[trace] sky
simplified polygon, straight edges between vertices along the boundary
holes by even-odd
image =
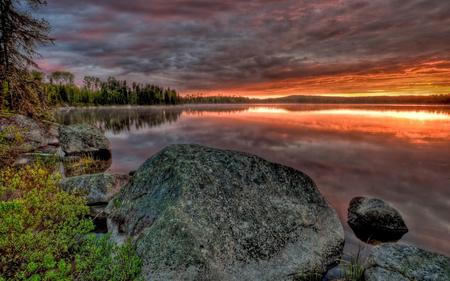
[[[55,40],[55,45],[40,47],[41,56],[37,61],[43,71],[67,70],[73,72],[80,82],[85,74],[104,78],[111,76],[132,81],[153,83],[178,90],[181,94],[236,95],[255,97],[273,97],[291,95],[424,95],[450,93],[450,0],[196,0],[95,0],[48,0],[48,5],[35,12],[49,21],[52,27],[51,35]]]

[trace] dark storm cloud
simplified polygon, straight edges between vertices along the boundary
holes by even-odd
[[[326,75],[366,74],[395,72],[428,61],[443,61],[437,68],[429,71],[439,71],[439,67],[447,67],[450,59],[450,1],[432,0],[403,0],[341,1],[337,0],[269,1],[232,1],[186,0],[166,1],[162,0],[146,1],[86,1],[50,0],[48,6],[40,13],[52,23],[56,45],[42,49],[43,56],[52,64],[63,66],[77,73],[102,76],[113,75],[129,79],[153,81],[182,90],[203,90],[234,87],[244,84],[276,81],[293,78],[320,77]]]

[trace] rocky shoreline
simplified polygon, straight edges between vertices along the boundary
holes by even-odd
[[[145,280],[322,280],[313,277],[323,276],[330,267],[339,263],[343,254],[344,238],[343,227],[335,211],[322,196],[311,178],[299,171],[249,154],[194,145],[172,145],[164,149],[146,161],[132,176],[101,173],[107,169],[107,165],[94,171],[99,173],[64,178],[60,185],[63,190],[79,194],[87,199],[98,232],[110,232],[118,243],[126,238],[131,238],[143,263],[143,276]],[[374,198],[354,198],[349,207],[349,225],[363,241],[377,243],[364,263],[364,281],[391,280],[450,280],[450,258],[422,250],[416,247],[392,242],[400,239],[408,230],[400,214],[389,204]],[[15,165],[32,163],[34,158],[53,157],[61,164],[61,171],[66,174],[65,163],[87,156],[106,163],[111,156],[109,141],[100,130],[92,126],[79,124],[67,126],[41,122],[19,115],[0,119],[0,129],[13,125],[20,128],[25,140]]]

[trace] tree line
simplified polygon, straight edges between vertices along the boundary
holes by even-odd
[[[82,87],[74,83],[75,77],[72,73],[65,71],[56,71],[47,76],[41,72],[34,70],[38,67],[34,60],[37,54],[36,48],[40,45],[53,44],[53,39],[49,36],[50,26],[46,20],[34,17],[31,13],[47,3],[42,0],[1,0],[0,6],[0,110],[14,111],[31,116],[40,117],[46,117],[48,106],[69,105],[93,105],[132,104],[141,105],[164,104],[176,104],[180,102],[180,97],[175,90],[147,83],[132,83],[112,77],[102,80],[98,77],[88,76],[84,77]]]
[[[180,99],[184,103],[193,103],[200,104],[204,103],[213,104],[219,103],[240,104],[255,104],[259,103],[263,104],[278,103],[305,104],[311,103],[312,104],[450,104],[450,94],[441,94],[439,95],[429,95],[423,96],[415,95],[393,96],[359,96],[353,97],[331,96],[317,96],[295,95],[283,97],[259,99],[255,98],[250,98],[239,96],[213,96],[191,95],[185,96]]]
[[[41,81],[44,86],[44,90],[50,105],[126,105],[124,104],[138,105],[178,104],[182,101],[179,95],[175,90],[147,83],[138,83],[134,82],[130,83],[125,80],[119,80],[114,77],[109,77],[105,80],[92,76],[85,76],[83,80],[83,85],[79,86],[74,83],[74,74],[64,71],[56,71],[47,76],[47,81]]]
[[[229,103],[233,104],[238,103],[251,103],[255,100],[247,97],[237,96],[214,96],[194,95],[187,95],[182,97],[182,102],[185,103],[192,104],[190,103],[201,104],[210,104]]]

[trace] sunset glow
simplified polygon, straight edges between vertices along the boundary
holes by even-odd
[[[425,111],[403,111],[385,110],[381,111],[373,110],[369,110],[351,109],[353,110],[345,109],[336,109],[334,110],[328,110],[318,111],[317,114],[336,115],[351,115],[369,117],[390,118],[407,119],[419,121],[439,120],[443,120],[450,121],[450,115],[448,114],[435,112]]]
[[[46,72],[64,69],[74,72],[78,76],[77,81],[81,85],[83,75],[94,75],[104,79],[111,75],[124,79],[140,82],[150,82],[177,89],[181,94],[232,95],[261,98],[294,95],[363,96],[429,95],[450,93],[450,1],[342,1],[328,0],[306,1],[205,1],[186,0],[170,1],[135,1],[131,4],[120,1],[86,1],[50,0],[47,9],[41,13],[51,22],[56,45],[42,48],[39,64]]]
[[[214,118],[216,122],[227,124],[232,122],[239,123],[265,124],[267,131],[276,131],[283,127],[285,131],[295,130],[299,126],[305,130],[319,130],[342,134],[368,134],[382,138],[388,136],[411,143],[422,144],[433,143],[437,141],[441,142],[450,138],[450,109],[435,112],[429,109],[405,108],[394,106],[387,109],[379,109],[368,106],[362,106],[358,108],[324,108],[320,106],[313,106],[299,110],[295,106],[283,108],[283,106],[252,106],[245,110],[229,114],[221,112],[207,111],[200,113],[183,113],[191,118],[196,119]]]
[[[269,107],[260,106],[256,107],[252,107],[248,109],[248,112],[253,113],[277,114],[300,115],[309,115],[313,114],[326,115],[339,115],[343,116],[348,115],[367,117],[392,118],[416,120],[416,121],[439,120],[443,120],[450,121],[450,116],[448,113],[438,112],[433,112],[429,110],[382,110],[372,109],[374,110],[366,109],[325,109],[310,111],[301,111],[295,112],[284,109],[277,107]]]

